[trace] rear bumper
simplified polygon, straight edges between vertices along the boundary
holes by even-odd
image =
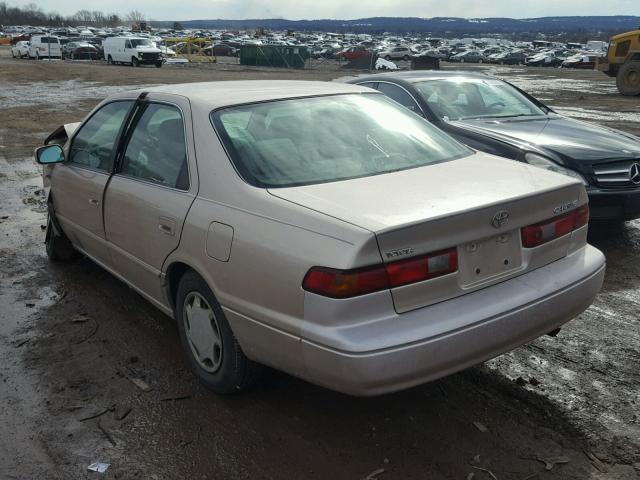
[[[547,266],[510,280],[454,299],[399,315],[391,319],[388,335],[405,339],[418,332],[414,340],[382,349],[367,351],[349,351],[332,348],[302,339],[302,353],[305,367],[302,376],[310,381],[344,393],[363,396],[376,395],[407,388],[451,374],[509,351],[562,325],[581,313],[591,304],[604,279],[605,261],[601,252],[590,245],[574,254]],[[425,338],[422,333],[432,325],[455,324],[459,326]]]
[[[593,220],[630,220],[640,218],[640,187],[634,189],[614,191],[600,190],[588,190],[590,206],[590,218]]]

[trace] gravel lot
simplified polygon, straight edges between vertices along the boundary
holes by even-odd
[[[604,287],[590,310],[568,324],[556,338],[545,337],[478,367],[411,390],[377,398],[359,399],[324,390],[278,372],[269,372],[255,391],[236,397],[219,398],[200,387],[191,375],[181,351],[175,324],[118,280],[85,259],[66,265],[48,265],[43,245],[45,214],[39,172],[31,153],[57,125],[80,120],[104,96],[129,86],[230,79],[332,79],[349,74],[330,62],[312,70],[296,71],[243,67],[232,64],[137,69],[79,62],[12,60],[6,47],[0,50],[0,336],[0,479],[63,479],[88,478],[87,466],[96,460],[111,464],[103,478],[132,478],[403,479],[638,479],[640,474],[640,222],[591,226],[590,241],[607,254],[608,269]],[[640,134],[640,103],[616,94],[614,81],[597,72],[464,65],[490,71],[530,91],[564,114]]]

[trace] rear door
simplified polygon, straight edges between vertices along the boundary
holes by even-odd
[[[137,114],[118,159],[116,169],[105,195],[105,231],[116,270],[128,280],[156,300],[163,301],[160,285],[161,268],[166,258],[178,246],[185,218],[197,192],[197,180],[190,107],[188,100],[180,96],[152,93],[147,98]]]
[[[127,116],[134,104],[134,100],[121,100],[106,104],[94,113],[79,129],[73,137],[67,151],[67,161],[54,167],[50,174],[51,187],[54,209],[64,231],[74,244],[94,259],[107,265],[111,264],[106,243],[103,225],[103,195],[113,167],[117,140]]]

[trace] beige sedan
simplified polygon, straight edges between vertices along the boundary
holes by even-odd
[[[263,365],[268,365],[321,385],[355,395],[373,395],[402,389],[447,375],[493,357],[557,328],[586,309],[603,284],[604,256],[586,242],[589,213],[584,185],[572,178],[471,150],[379,93],[365,87],[332,83],[280,81],[240,81],[165,86],[117,94],[102,102],[82,123],[59,128],[35,154],[45,166],[45,183],[50,189],[46,249],[51,260],[69,260],[80,252],[105,268],[178,322],[181,339],[195,373],[210,389],[223,394],[247,388]]]

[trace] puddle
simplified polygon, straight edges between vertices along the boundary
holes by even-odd
[[[91,82],[75,80],[66,80],[64,81],[20,83],[0,82],[0,103],[5,108],[28,107],[45,105],[56,108],[71,105],[80,100],[103,98],[118,92],[155,86],[155,84],[139,85],[106,85],[100,82]]]

